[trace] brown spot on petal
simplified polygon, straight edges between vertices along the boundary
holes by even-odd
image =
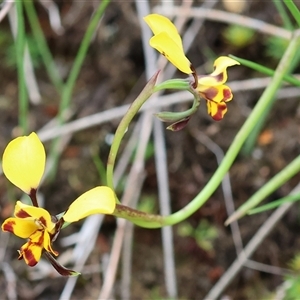
[[[16,213],[15,216],[19,218],[26,218],[31,217],[27,212],[21,209],[21,210]]]
[[[225,112],[226,114],[227,108],[227,107],[225,103],[221,103],[217,105],[218,107],[217,113],[214,115],[212,115],[212,117],[215,121],[219,121],[223,119]]]
[[[27,248],[22,251],[22,255],[24,258],[24,259],[28,265],[32,267],[36,265],[38,262],[35,258],[32,252],[29,248]]]
[[[227,102],[231,100],[232,98],[232,93],[230,89],[225,88],[223,91],[223,101]]]
[[[211,101],[215,98],[218,93],[218,89],[217,89],[214,87],[209,87],[209,88],[205,90],[206,91],[200,93],[201,96],[206,99],[206,100]]]
[[[223,82],[224,77],[223,73],[221,73],[215,76],[213,76],[216,80],[218,82]]]
[[[11,220],[12,221],[5,222],[2,226],[2,230],[5,231],[13,233],[14,231],[14,229],[13,229],[15,225],[15,221]]]
[[[39,220],[43,225],[45,227],[47,227],[46,221],[44,217],[40,217]]]

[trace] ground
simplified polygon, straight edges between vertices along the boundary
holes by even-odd
[[[73,93],[71,107],[73,120],[115,107],[131,103],[145,85],[144,59],[139,22],[134,3],[117,1],[109,5],[91,44]],[[201,140],[201,136],[209,137],[225,154],[235,136],[262,93],[263,88],[251,91],[243,90],[235,93],[227,114],[221,122],[215,122],[207,115],[204,101],[185,129],[175,133],[169,131],[165,133],[168,157],[170,191],[173,211],[179,210],[192,200],[212,177],[218,165],[214,155]],[[207,233],[212,227],[217,236],[208,242],[210,248],[203,249],[193,234],[182,235],[183,224],[174,225],[174,247],[179,299],[202,299],[237,257],[230,228],[224,226],[227,214],[222,190],[220,186],[206,204],[185,222],[195,229],[204,219],[207,225],[203,233]],[[297,156],[300,147],[298,98],[287,97],[277,101],[268,116],[263,130],[252,154],[246,155],[240,154],[229,171],[235,208],[239,206]],[[105,166],[109,149],[107,138],[115,132],[120,118],[72,134],[59,160],[56,174],[41,186],[40,191],[48,210],[56,214],[64,210],[71,201],[103,180],[95,163],[95,157],[100,159]],[[164,270],[160,230],[152,230],[134,227],[131,299],[158,299],[167,297],[164,279]],[[266,35],[256,32],[248,45],[237,46],[224,37],[228,25],[208,20],[200,31],[187,55],[194,65],[201,66],[215,56],[231,54],[263,64],[271,68],[277,67],[278,59],[267,54],[268,44]],[[36,8],[47,41],[58,66],[66,78],[86,29],[92,12],[97,2],[87,2],[76,10],[76,1],[57,1],[65,30],[61,36],[54,33],[49,24],[47,12],[37,3]],[[1,260],[0,289],[7,292],[3,298],[12,299],[7,282],[5,265],[9,264],[16,279],[16,290],[18,299],[58,299],[68,279],[54,276],[33,280],[25,263],[17,260],[17,250],[23,242],[18,238],[1,233]],[[18,93],[16,63],[8,19],[3,20],[0,28],[3,38],[0,51],[1,60],[0,125],[0,145],[1,153],[11,138],[18,134]],[[298,251],[300,240],[297,235],[299,226],[299,207],[295,205],[281,220],[253,255],[252,260],[284,269],[288,268],[288,263]],[[283,281],[285,277],[243,267],[239,274],[222,294],[234,299],[261,299],[277,288]],[[45,71],[40,56],[35,56],[35,70],[42,97],[40,104],[30,104],[29,124],[31,130],[37,131],[56,115],[60,100]],[[111,248],[117,223],[113,217],[106,217],[95,246],[86,264],[87,268],[100,263]],[[100,270],[84,273],[77,282],[71,299],[97,299],[102,281]],[[157,179],[151,139],[150,154],[146,161],[146,175],[140,199],[148,199],[157,211]],[[249,3],[243,14],[282,27],[281,19],[274,6],[268,2],[254,1]],[[11,215],[15,199],[20,199],[22,194],[8,183],[4,175],[0,180],[1,220]],[[258,215],[244,217],[239,223],[244,246],[272,212],[266,212]],[[266,76],[241,66],[229,70],[230,82]],[[267,202],[287,195],[300,179],[299,173],[269,197]],[[54,246],[63,254],[66,250],[59,240],[81,229],[82,222],[63,231]],[[121,298],[120,270],[117,275],[114,292],[116,298]],[[187,104],[179,104],[170,108],[175,111],[187,108]],[[50,151],[50,142],[45,142],[46,150]],[[26,22],[26,30],[30,36],[30,27]],[[224,11],[223,5],[219,4],[215,7]]]

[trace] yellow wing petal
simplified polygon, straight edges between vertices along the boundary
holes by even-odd
[[[222,56],[215,60],[214,65],[214,71],[209,75],[199,76],[198,81],[198,85],[215,86],[220,85],[226,82],[228,78],[227,73],[227,68],[234,65],[239,65],[240,63],[230,58],[225,56]]]
[[[30,241],[29,241],[21,247],[21,248],[19,252],[19,259],[23,258],[27,265],[31,266],[31,267],[36,265],[39,261],[40,260],[43,248],[44,234],[45,233],[41,231],[37,231],[36,233],[32,235]]]
[[[31,236],[38,228],[36,224],[35,224],[33,220],[27,220],[15,218],[8,218],[3,222],[2,226],[2,230],[5,231],[10,232],[21,238],[27,238]]]
[[[184,73],[189,74],[193,73],[192,72],[191,67],[190,69],[191,64],[189,60],[187,58],[182,50],[177,45],[166,33],[162,32],[157,35],[153,36],[150,40],[150,45],[157,50],[162,54],[177,68]]]
[[[174,41],[182,52],[184,52],[182,42],[182,40],[174,24],[167,18],[161,15],[157,14],[150,14],[143,18],[152,31],[154,35],[164,32]]]
[[[28,136],[18,137],[10,142],[7,146],[4,152],[2,165],[4,174],[11,182],[22,190],[29,195],[31,189],[36,189],[39,184],[45,169],[45,159],[46,159],[44,146],[43,145],[35,133],[32,133]]]
[[[17,201],[16,206],[15,204],[15,209],[14,213],[15,217],[22,219],[30,219],[35,221],[37,225],[36,225],[38,228],[38,223],[42,224],[39,226],[41,230],[41,228],[45,228],[50,232],[54,229],[55,225],[56,224],[51,221],[51,216],[48,211],[43,208],[39,207],[36,207],[22,203],[21,201]]]
[[[108,187],[104,186],[98,186],[88,191],[83,194],[72,203],[62,218],[68,223],[75,222],[90,215],[95,214],[112,214],[115,208],[116,202],[115,195],[112,189]]]

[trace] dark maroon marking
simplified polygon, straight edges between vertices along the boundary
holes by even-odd
[[[48,252],[44,252],[44,254],[47,260],[51,263],[54,268],[60,275],[65,276],[72,276],[77,274],[78,275],[79,273],[73,270],[65,268],[65,267],[58,263],[56,259]]]
[[[28,265],[32,267],[36,265],[39,262],[37,261],[36,261],[34,256],[32,252],[29,248],[29,245],[27,248],[22,251],[23,258],[24,257],[26,257],[27,262],[28,260]]]
[[[221,73],[215,76],[213,76],[217,81],[218,82],[222,82],[224,78],[223,73]]]
[[[230,99],[232,98],[232,94],[230,89],[225,88],[223,91],[223,96],[224,98],[222,99],[226,102]]]
[[[206,100],[216,102],[212,99],[218,94],[218,89],[214,87],[210,87],[203,92],[201,92],[201,93]]]
[[[27,218],[32,216],[30,215],[25,211],[22,209],[16,213],[15,216],[19,218]]]
[[[39,207],[36,196],[37,190],[32,188],[31,189],[29,195],[29,196],[31,199],[33,206],[38,207]]]
[[[190,119],[190,117],[187,117],[177,122],[172,124],[173,125],[168,126],[168,129],[171,129],[173,131],[179,131],[185,127],[189,121]]]
[[[192,86],[195,90],[198,86],[198,77],[195,69],[192,64],[190,64],[190,68],[192,71],[192,75],[194,79],[194,81],[192,85]]]
[[[51,240],[51,242],[54,242],[57,238],[64,223],[65,222],[63,218],[62,218],[56,222],[55,227],[54,234],[50,234]],[[55,216],[56,220],[58,219]],[[54,217],[53,215],[52,217]]]
[[[214,120],[219,121],[222,119],[223,119],[223,114],[222,112],[227,108],[225,103],[220,103],[219,105],[218,103],[218,108],[217,113],[213,116],[212,117]]]
[[[3,231],[5,231],[9,232],[14,233],[13,226],[15,225],[15,221],[10,220],[12,221],[6,222],[3,226]]]
[[[47,225],[46,221],[44,217],[40,217],[39,220],[44,226],[45,227],[47,227]]]

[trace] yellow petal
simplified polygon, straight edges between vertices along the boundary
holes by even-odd
[[[222,71],[228,69],[226,68],[235,65],[239,65],[241,64],[237,61],[229,57],[225,56],[221,56],[215,60],[214,65],[215,70],[214,71],[211,75],[216,75],[222,72]]]
[[[56,224],[51,221],[51,216],[48,211],[42,208],[33,206],[27,205],[19,201],[18,200],[15,206],[15,209],[14,213],[15,217],[23,219],[29,218],[27,219],[35,221],[37,228],[39,223],[40,223],[39,229],[46,228],[50,233],[55,226],[55,225]]]
[[[52,246],[51,245],[51,239],[49,234],[46,230],[44,233],[44,241],[43,246],[45,250],[51,253],[56,256],[59,254],[57,251],[53,250]]]
[[[182,40],[174,24],[167,18],[161,15],[157,14],[150,14],[143,18],[152,31],[154,35],[158,35],[160,33],[164,32],[168,35],[170,39],[172,39],[175,44],[177,44],[178,48],[183,52],[184,52],[182,44]]]
[[[8,218],[3,222],[2,226],[2,230],[10,232],[21,238],[29,238],[38,228],[34,221],[15,218]]]
[[[11,182],[22,190],[29,195],[31,189],[36,189],[39,184],[45,169],[45,150],[43,145],[35,133],[32,133],[28,136],[18,137],[10,142],[7,146],[4,152],[3,157],[3,161],[2,165],[4,174]]]
[[[43,248],[44,233],[41,231],[37,231],[31,238],[29,242],[28,242],[22,246],[19,252],[19,259],[23,258],[27,265],[31,266],[35,266],[38,262],[40,260]]]
[[[183,49],[182,40],[174,24],[167,18],[161,15],[157,14],[151,14],[143,18],[155,35],[150,39],[150,46],[156,49],[162,54],[177,68],[184,73],[189,74],[193,73],[190,67],[191,64],[185,55]]]
[[[227,111],[227,107],[225,102],[217,103],[211,101],[207,101],[207,107],[208,113],[214,120],[218,121],[222,119]]]
[[[218,103],[223,102],[227,102],[231,100],[232,100],[233,96],[231,90],[228,86],[225,85],[211,86],[210,87],[206,86],[198,85],[197,90],[201,96],[207,100],[212,101]]]
[[[222,56],[215,60],[214,65],[214,71],[209,75],[203,76],[199,76],[198,80],[198,84],[200,85],[215,86],[220,85],[226,82],[228,78],[227,73],[227,68],[234,65],[239,65],[240,63],[230,58],[225,56]]]
[[[193,73],[190,67],[192,65],[185,55],[182,49],[180,49],[176,43],[164,32],[157,34],[150,39],[150,45],[157,50],[162,54],[177,68],[184,73],[189,74]]]
[[[72,203],[62,218],[68,223],[75,222],[90,215],[95,214],[112,214],[115,208],[116,202],[115,195],[112,189],[108,187],[104,186],[98,186],[88,191],[83,194]]]

